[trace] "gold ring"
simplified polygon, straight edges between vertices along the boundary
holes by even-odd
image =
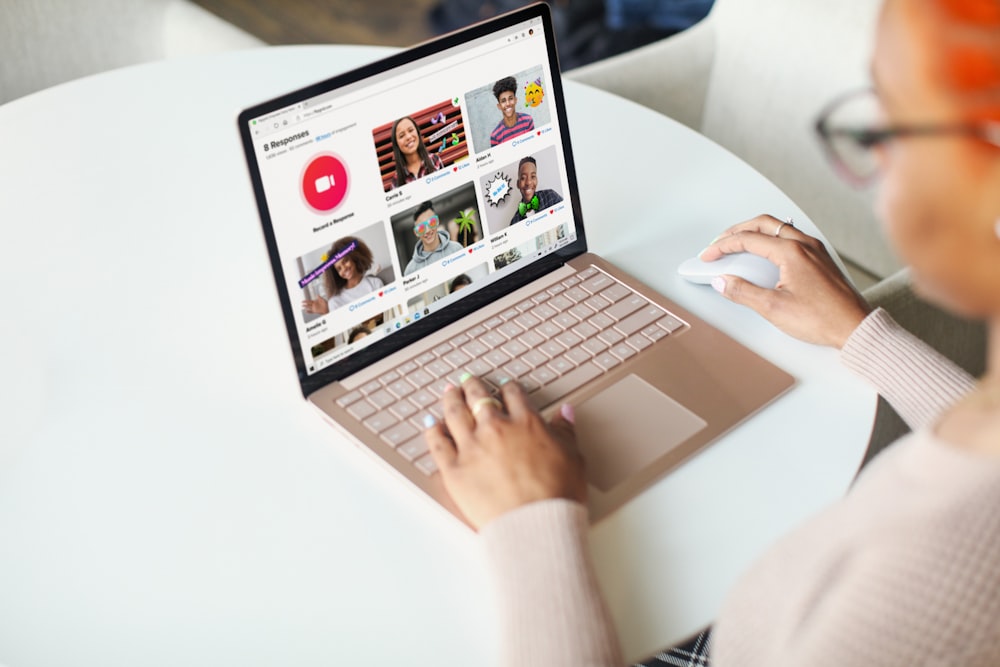
[[[475,401],[472,405],[470,409],[474,419],[482,409],[487,405],[492,405],[498,410],[503,410],[503,404],[495,398],[491,397],[484,397]]]

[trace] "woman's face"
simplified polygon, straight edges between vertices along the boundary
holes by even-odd
[[[416,153],[418,149],[420,138],[415,124],[408,119],[403,118],[397,125],[395,138],[400,150],[403,154],[408,156]]]
[[[334,263],[334,267],[340,277],[344,280],[349,283],[355,278],[357,277],[357,269],[353,261],[350,257],[346,257]]]
[[[1000,152],[976,140],[958,135],[897,138],[881,148],[882,178],[877,206],[888,236],[900,258],[911,267],[915,287],[926,296],[959,313],[972,316],[986,316],[1000,312],[1000,244],[994,227],[1000,215]],[[888,127],[962,123],[964,111],[946,94],[945,87],[934,75],[934,58],[939,56],[933,31],[944,29],[927,14],[927,4],[903,0],[887,0],[879,27],[872,69]]]

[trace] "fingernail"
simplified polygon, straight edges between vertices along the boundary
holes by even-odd
[[[455,387],[452,383],[448,382],[445,386],[443,392],[446,393],[455,389]]]
[[[434,416],[430,414],[425,414],[423,418],[423,423],[425,428],[427,429],[431,428],[436,425],[437,422]]]
[[[501,378],[499,383],[501,387],[502,386],[510,382],[510,379],[506,377],[502,377],[504,378]]]
[[[463,372],[459,379],[460,383],[464,383],[473,377],[471,373],[467,372]]]
[[[711,245],[715,244],[718,240],[722,238],[724,236],[721,234],[713,238],[709,245]]]
[[[721,294],[725,292],[726,282],[724,277],[721,276],[717,276],[711,280],[711,285],[715,290]]]
[[[568,403],[564,403],[560,408],[560,413],[563,418],[568,422],[575,425],[575,411],[572,405]]]

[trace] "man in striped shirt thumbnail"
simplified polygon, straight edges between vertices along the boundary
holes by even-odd
[[[502,112],[502,119],[490,135],[490,145],[495,146],[515,137],[530,132],[535,128],[532,117],[526,113],[518,113],[516,109],[517,97],[517,81],[512,75],[501,79],[494,84],[493,93],[497,100],[497,108]]]

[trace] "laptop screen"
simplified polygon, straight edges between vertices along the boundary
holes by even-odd
[[[512,275],[528,276],[584,249],[555,53],[547,8],[536,5],[244,111],[239,122],[303,390],[344,376],[496,297],[498,288],[511,289]]]

